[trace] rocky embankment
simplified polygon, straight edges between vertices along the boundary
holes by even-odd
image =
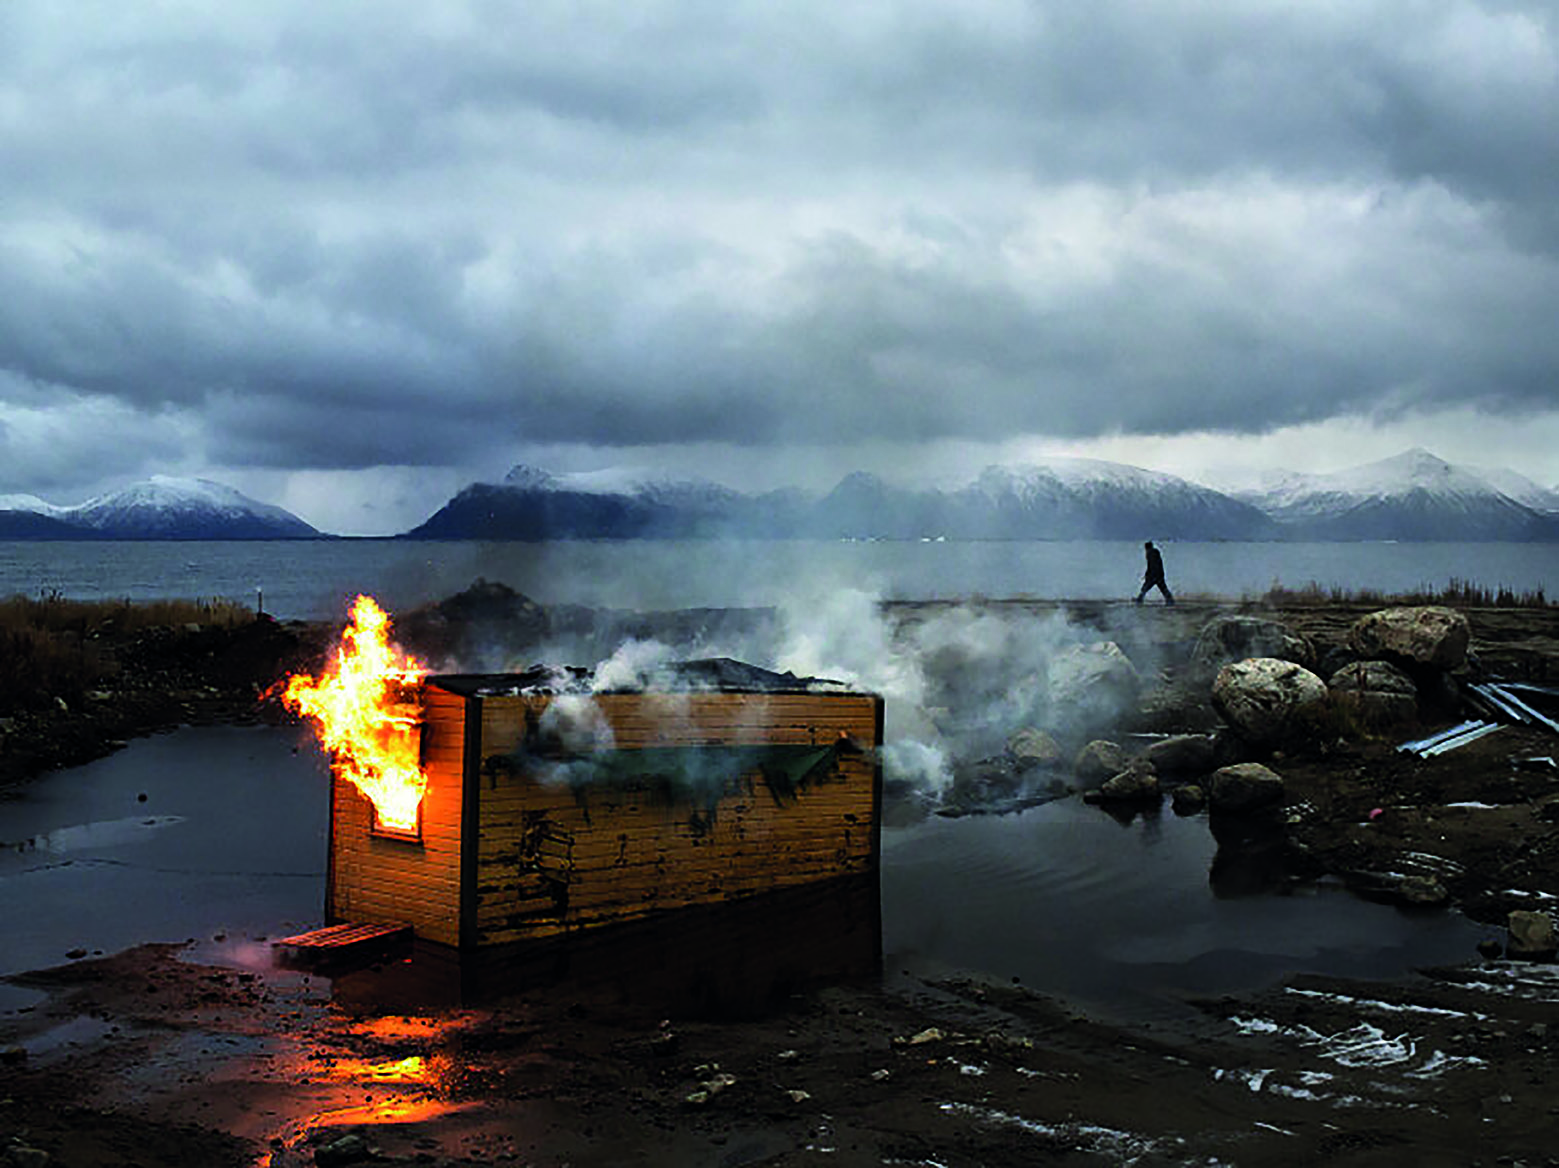
[[[1553,608],[1456,610],[1441,606],[1370,609],[1338,606],[1239,612],[1231,606],[1185,605],[1145,611],[1126,606],[1072,606],[1071,617],[1095,628],[1101,640],[1073,647],[1051,664],[1049,726],[1011,726],[1004,751],[959,765],[936,810],[943,814],[988,813],[1073,793],[1119,817],[1156,812],[1167,801],[1175,815],[1205,815],[1220,847],[1213,882],[1270,888],[1334,875],[1362,894],[1412,906],[1457,906],[1478,921],[1510,926],[1510,950],[1523,955],[1550,955],[1555,945],[1548,915],[1559,895],[1559,620]],[[907,637],[936,614],[926,606],[907,606],[898,614]],[[1046,606],[1014,601],[1038,619]],[[1470,728],[1462,738],[1440,738],[1458,725]]]
[[[185,724],[246,722],[280,717],[280,709],[263,694],[290,671],[315,667],[336,633],[325,626],[294,622],[282,623],[262,615],[247,623],[224,626],[191,623],[175,626],[150,626],[119,634],[110,629],[94,633],[88,646],[96,666],[97,680],[68,693],[39,692],[0,711],[0,792],[52,770],[81,765],[122,747],[128,739]]]

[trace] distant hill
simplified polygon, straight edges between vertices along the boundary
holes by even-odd
[[[12,509],[0,509],[0,540],[80,540],[100,537],[97,533],[73,524],[36,511]]]
[[[56,506],[31,496],[0,496],[0,518],[0,538],[13,539],[235,540],[317,538],[322,533],[286,510],[253,499],[227,486],[207,480],[154,475],[151,479],[74,506]]]
[[[1425,450],[1415,448],[1388,459],[1324,475],[1290,474],[1266,489],[1241,494],[1273,518],[1285,538],[1325,541],[1392,540],[1411,541],[1521,542],[1559,539],[1559,516],[1542,512],[1510,496],[1477,471],[1448,463]]]

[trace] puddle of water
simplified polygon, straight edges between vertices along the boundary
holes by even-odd
[[[152,832],[185,822],[182,816],[148,816],[95,822],[56,828],[22,840],[0,843],[0,848],[10,849],[22,855],[32,852],[59,854],[87,851],[150,841]]]
[[[304,731],[204,726],[136,741],[110,757],[42,779],[23,788],[22,797],[0,805],[0,839],[14,842],[0,852],[0,974],[61,964],[73,950],[110,952],[148,941],[180,941],[223,933],[270,933],[290,922],[313,922],[321,912],[329,787],[325,766]],[[18,849],[14,841],[36,842]]]
[[[885,968],[888,975],[978,972],[1072,999],[1125,1018],[1148,1019],[1175,1012],[1178,996],[1226,993],[1272,984],[1295,971],[1385,979],[1403,976],[1418,967],[1470,960],[1485,930],[1455,913],[1411,914],[1356,898],[1336,886],[1305,889],[1294,895],[1228,895],[1209,880],[1218,849],[1204,817],[1151,816],[1125,824],[1074,798],[1007,815],[940,819],[884,832],[882,884]]]

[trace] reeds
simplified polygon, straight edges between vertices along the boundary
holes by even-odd
[[[1542,587],[1519,592],[1504,585],[1491,588],[1452,577],[1441,589],[1422,585],[1416,589],[1402,592],[1387,592],[1371,588],[1353,589],[1336,586],[1326,587],[1314,581],[1296,589],[1274,582],[1262,599],[1274,606],[1322,606],[1331,604],[1393,606],[1441,605],[1455,607],[1543,608],[1550,604]]]
[[[15,596],[0,601],[0,714],[38,708],[59,701],[74,703],[89,690],[110,682],[119,671],[114,646],[154,628],[231,628],[254,620],[254,614],[245,607],[223,600],[92,601],[68,600],[53,592],[38,598]]]

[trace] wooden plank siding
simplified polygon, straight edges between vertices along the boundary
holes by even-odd
[[[461,839],[465,762],[465,699],[428,687],[424,696],[423,767],[430,781],[422,805],[420,841],[386,838],[372,834],[372,804],[347,781],[333,780],[330,899],[326,914],[329,921],[396,922],[411,923],[419,937],[451,945],[460,943]]]
[[[838,876],[871,872],[876,864],[877,746],[881,700],[871,695],[739,693],[601,694],[591,699],[611,729],[613,746],[619,750],[672,746],[831,745],[845,734],[867,753],[841,756],[835,776],[809,784],[790,797],[771,791],[759,772],[731,776],[710,803],[673,802],[659,784],[569,787],[541,782],[524,772],[488,767],[481,778],[474,943],[485,946],[560,934],[685,906],[716,903]],[[481,757],[511,756],[549,699],[540,695],[484,698]]]
[[[535,692],[464,694],[442,689],[434,678],[424,689],[423,763],[430,782],[423,802],[420,840],[411,842],[374,836],[369,803],[346,781],[333,782],[327,920],[411,923],[419,938],[468,949],[499,946],[641,918],[665,909],[717,904],[836,877],[875,873],[878,862],[882,700],[874,695],[830,693],[613,693],[586,698],[610,726],[613,749],[777,745],[830,747],[844,735],[863,749],[839,755],[832,772],[785,792],[771,790],[759,771],[730,775],[700,798],[672,794],[662,782],[629,780],[576,786],[543,781],[520,765],[491,765],[490,759],[512,760],[552,698]]]

